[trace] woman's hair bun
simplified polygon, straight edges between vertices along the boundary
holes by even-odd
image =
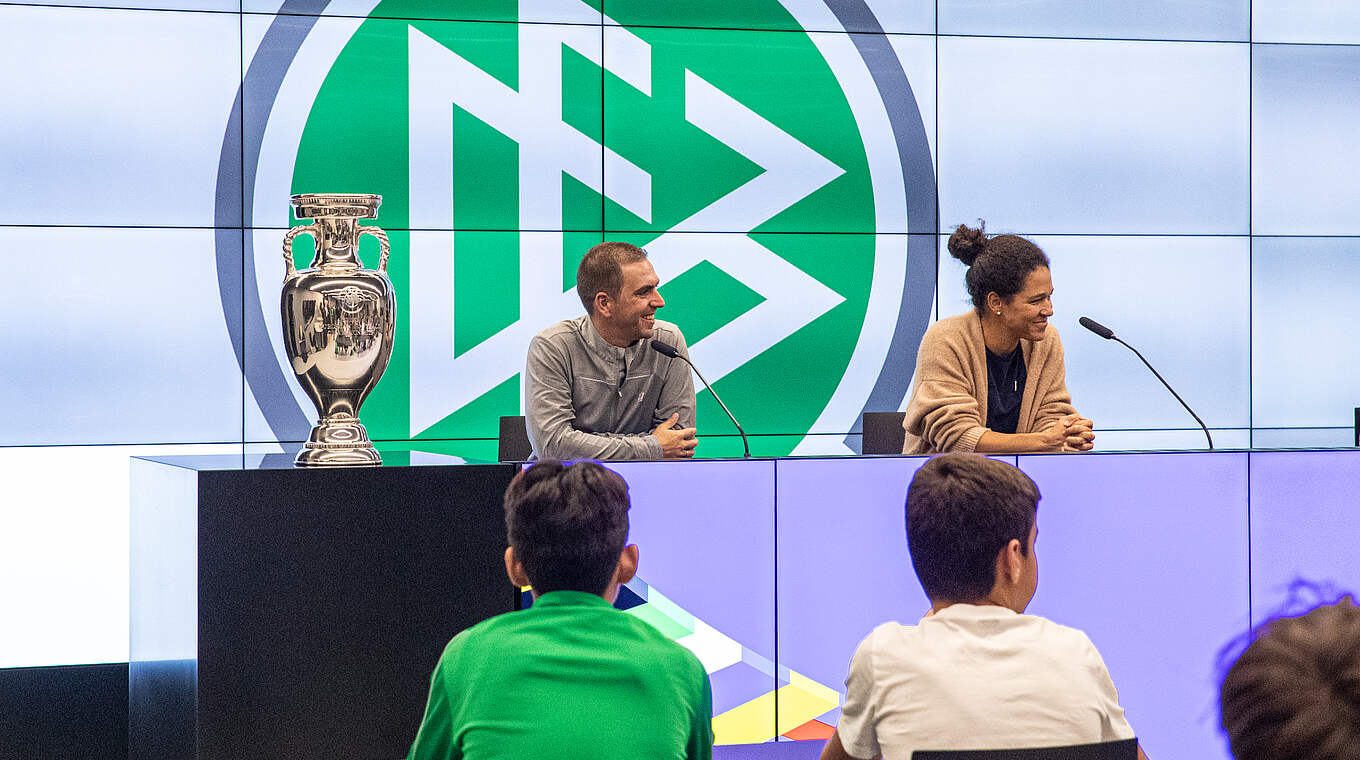
[[[978,228],[972,228],[961,224],[951,235],[948,241],[948,249],[951,255],[971,267],[979,255],[984,252],[986,245],[986,236],[984,230],[984,225],[981,221]]]

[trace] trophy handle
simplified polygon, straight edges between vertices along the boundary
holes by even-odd
[[[283,241],[283,250],[286,267],[285,280],[296,272],[292,250],[293,238],[300,234],[311,234],[315,240],[319,240],[318,229],[316,223],[294,227],[285,234]]]
[[[390,243],[388,237],[384,231],[378,227],[362,225],[358,227],[360,237],[365,234],[374,236],[379,241],[381,250],[380,261],[378,271],[386,273],[387,266],[390,250]]]

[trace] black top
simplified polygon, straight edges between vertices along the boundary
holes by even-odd
[[[1021,401],[1027,377],[1022,350],[1018,344],[1010,354],[999,355],[986,348],[988,375],[988,410],[986,427],[994,432],[1012,434],[1017,431]]]

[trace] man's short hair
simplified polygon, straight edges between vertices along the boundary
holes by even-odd
[[[627,539],[629,528],[628,512],[630,505],[627,485],[619,475],[594,462],[586,461],[569,464],[553,461],[542,461],[515,476],[507,490],[504,500],[508,540],[536,593],[569,590],[600,594],[608,587]]]
[[[588,314],[593,314],[595,295],[602,291],[615,299],[619,298],[623,284],[622,265],[644,261],[647,257],[646,251],[635,245],[623,242],[604,242],[592,247],[581,261],[577,273],[577,292]]]
[[[994,586],[996,557],[1012,538],[1020,541],[1022,553],[1028,553],[1028,537],[1036,516],[1040,491],[1030,478],[1011,465],[974,454],[949,453],[937,456],[924,463],[913,478],[907,493],[905,516],[907,539],[914,569],[929,599],[963,603],[986,598]]]
[[[1255,639],[1228,670],[1220,692],[1221,721],[1236,760],[1355,760],[1360,757],[1360,610],[1348,596],[1333,604],[1318,607],[1300,617],[1276,619],[1261,626]]]

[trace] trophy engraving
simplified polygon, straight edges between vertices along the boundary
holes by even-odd
[[[298,219],[311,219],[312,223],[288,230],[282,243],[286,268],[281,303],[285,352],[302,387],[317,408],[319,420],[296,459],[298,466],[374,466],[382,461],[359,419],[359,409],[387,367],[392,348],[396,318],[395,293],[386,273],[390,244],[385,233],[377,227],[358,225],[359,219],[375,219],[382,196],[358,194],[302,194],[290,198]],[[295,269],[292,251],[293,239],[300,234],[309,234],[315,241],[316,255],[308,269]],[[366,234],[379,239],[381,254],[378,270],[364,269],[358,255],[359,239]]]

